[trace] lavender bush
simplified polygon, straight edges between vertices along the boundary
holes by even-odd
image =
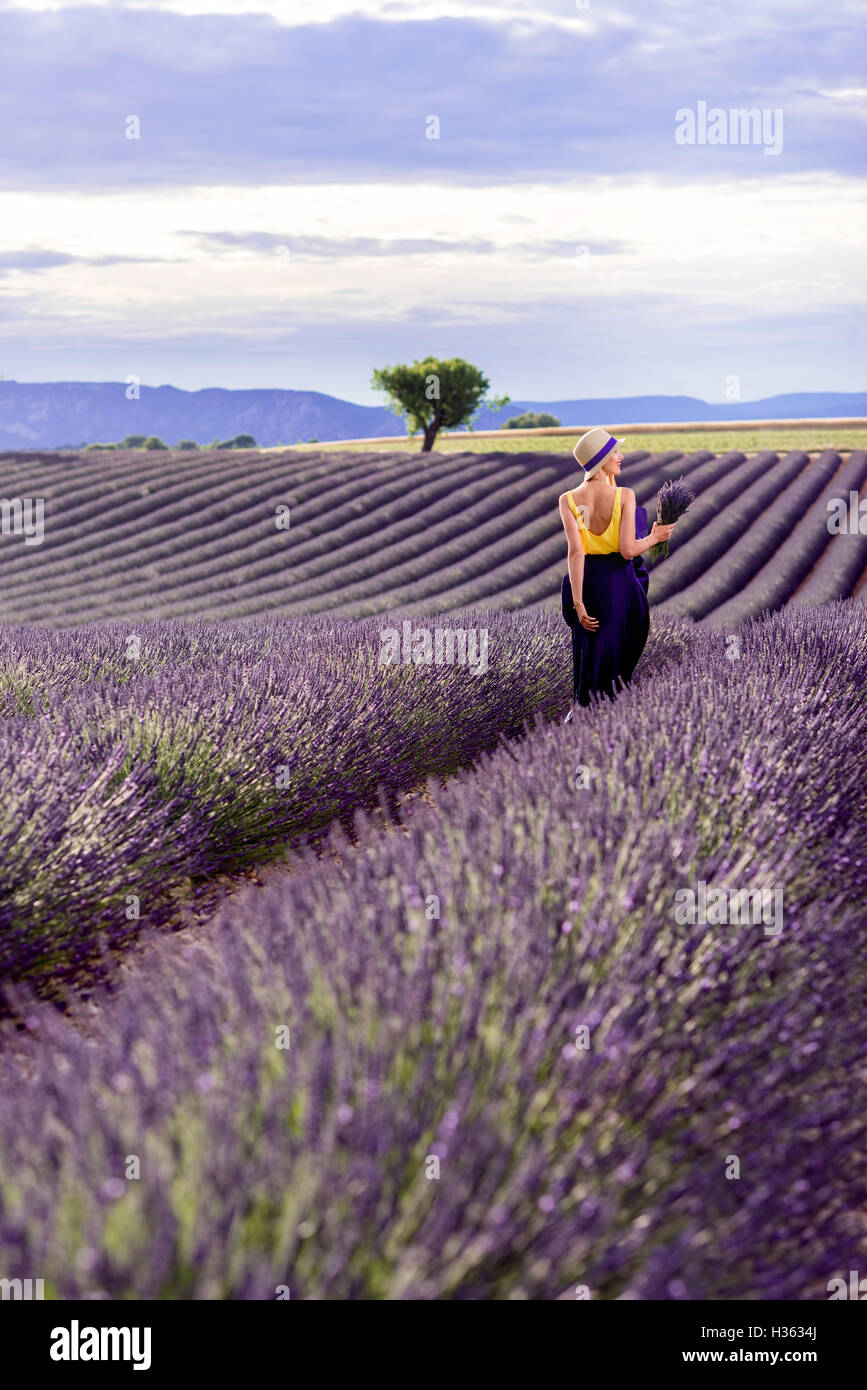
[[[518,619],[493,612],[440,621],[439,627],[487,631],[487,669],[476,674],[468,665],[384,665],[380,632],[393,620],[352,623],[325,619],[208,623],[109,624],[51,633],[32,628],[0,630],[0,770],[5,790],[0,830],[4,872],[0,893],[0,977],[36,979],[55,991],[78,975],[100,942],[120,946],[145,920],[159,925],[176,909],[172,890],[276,856],[337,820],[350,828],[357,809],[393,799],[428,776],[449,774],[503,737],[520,734],[526,719],[559,715],[568,697],[569,637],[558,615]]]
[[[320,860],[306,849],[278,882],[231,899],[201,940],[155,936],[142,960],[123,968],[115,990],[64,1016],[16,991],[25,1031],[7,1031],[0,1057],[0,1265],[6,1277],[44,1277],[48,1293],[64,1298],[272,1299],[283,1286],[297,1299],[571,1299],[585,1285],[594,1299],[825,1299],[827,1281],[860,1260],[867,1195],[864,978],[867,780],[858,754],[867,736],[867,608],[850,602],[819,610],[789,610],[739,631],[737,649],[719,633],[665,623],[668,645],[620,698],[502,746],[404,813],[391,834],[360,816],[355,847],[335,828]],[[745,880],[780,886],[786,919],[778,936],[754,926],[680,926],[673,915],[674,891],[701,880],[737,885]]]

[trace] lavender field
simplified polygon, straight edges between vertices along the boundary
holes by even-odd
[[[6,874],[2,926],[8,1017],[0,1030],[0,1245],[6,1277],[44,1277],[50,1297],[200,1299],[604,1299],[817,1299],[863,1248],[867,1125],[864,998],[867,606],[795,607],[725,633],[658,610],[633,688],[561,725],[570,687],[565,627],[556,615],[475,614],[489,630],[488,669],[382,665],[373,658],[373,626],[320,618],[222,626],[96,627],[73,633],[6,632],[3,644]],[[144,922],[165,886],[284,851],[295,851],[263,887],[238,888],[202,931],[147,931],[132,951],[123,903],[139,894]],[[773,896],[773,919],[684,922],[676,904],[705,885]],[[96,938],[108,944],[101,980],[60,1010],[45,994],[59,978],[72,985]],[[274,766],[290,766],[289,790],[275,787]],[[399,799],[423,777],[426,795]]]
[[[114,619],[138,622],[163,618],[237,618],[263,614],[373,617],[389,611],[420,615],[482,609],[556,608],[565,550],[557,509],[557,496],[575,480],[575,463],[565,442],[562,452],[419,453],[319,450],[6,454],[2,459],[8,497],[44,501],[41,537],[9,534],[0,546],[0,623],[63,626]],[[820,451],[627,451],[621,480],[654,517],[656,492],[665,479],[683,475],[698,501],[679,527],[669,558],[652,576],[650,601],[672,613],[724,628],[792,602],[814,607],[861,591],[867,568],[867,449]],[[846,506],[844,530],[829,530],[829,507],[838,499]]]

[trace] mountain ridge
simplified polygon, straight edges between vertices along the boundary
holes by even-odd
[[[0,379],[0,450],[79,448],[95,442],[117,442],[131,434],[157,435],[171,446],[188,437],[201,445],[242,433],[251,434],[259,447],[290,446],[312,440],[323,441],[403,436],[405,424],[385,406],[365,406],[320,392],[274,388],[231,389],[218,386],[189,391],[169,385],[140,388],[140,398],[127,400],[125,383],[69,382],[23,383]],[[521,398],[496,411],[483,406],[473,421],[476,429],[496,429],[511,417],[529,410],[553,413],[564,425],[602,423],[668,423],[782,418],[867,416],[867,393],[792,392],[750,401],[709,403],[695,397],[655,395],[539,401]]]

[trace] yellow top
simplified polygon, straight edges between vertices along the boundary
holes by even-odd
[[[611,519],[605,531],[601,534],[593,533],[587,528],[575,503],[571,489],[567,494],[569,505],[578,523],[584,554],[604,554],[619,552],[620,541],[619,540],[621,501],[621,488],[616,486],[614,504]]]

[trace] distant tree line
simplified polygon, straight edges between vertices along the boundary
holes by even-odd
[[[525,412],[524,414],[510,418],[505,423],[504,428],[519,429],[526,429],[547,427],[551,428],[560,426],[561,422],[558,418],[549,413],[543,412],[537,414],[532,412]]]
[[[136,434],[127,436],[119,443],[91,443],[86,446],[86,450],[115,450],[126,449],[167,450],[172,447],[182,450],[197,450],[201,448],[195,440],[181,439],[176,446],[167,445],[160,437]],[[254,437],[248,434],[239,434],[231,439],[223,441],[214,439],[210,445],[201,447],[213,449],[251,449],[257,447]]]

